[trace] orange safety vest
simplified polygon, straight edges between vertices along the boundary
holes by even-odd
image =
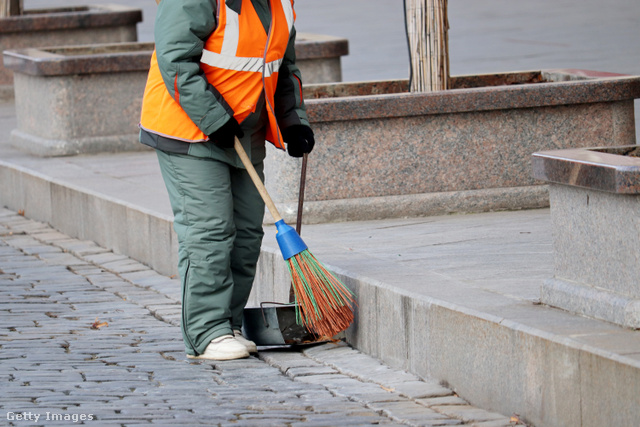
[[[284,150],[283,138],[277,124],[274,108],[274,99],[278,78],[278,71],[283,60],[295,18],[292,0],[269,0],[271,11],[271,22],[269,34],[264,33],[262,23],[250,0],[242,0],[241,14],[237,13],[226,5],[222,7],[218,6],[218,26],[206,41],[200,62],[200,66],[209,82],[217,89],[234,112],[234,116],[239,124],[255,111],[261,94],[264,93],[269,121],[266,139],[277,147]],[[154,50],[144,95],[140,125],[143,129],[156,134],[174,139],[190,142],[202,142],[208,139],[180,106],[179,101],[180,94],[176,83],[175,90],[175,100],[169,93],[161,76]]]

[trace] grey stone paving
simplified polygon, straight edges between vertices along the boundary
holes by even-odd
[[[340,342],[305,347],[261,349],[259,357],[223,362],[193,361],[186,359],[179,329],[180,311],[178,281],[158,274],[140,263],[89,242],[71,238],[42,223],[27,219],[15,212],[0,209],[0,377],[2,381],[0,425],[69,425],[79,423],[98,425],[181,425],[286,426],[399,425],[422,426],[456,425],[503,426],[514,425],[507,416],[472,407],[446,387],[388,367]]]

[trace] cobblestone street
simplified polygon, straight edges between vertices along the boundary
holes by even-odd
[[[345,425],[453,425],[468,424],[490,426],[514,425],[504,416],[472,407],[446,387],[425,381],[405,372],[394,370],[340,342],[297,348],[261,349],[259,358],[214,363],[186,360],[179,330],[179,281],[162,276],[135,261],[102,248],[90,242],[76,240],[56,231],[45,224],[29,220],[14,212],[2,209],[0,213],[0,314],[1,334],[0,363],[3,387],[2,397],[3,421],[10,425],[71,425],[77,423],[108,425],[268,425],[340,426]]]

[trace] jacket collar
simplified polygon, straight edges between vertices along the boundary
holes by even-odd
[[[241,12],[242,0],[226,0],[226,6],[228,7],[238,14],[242,13]]]

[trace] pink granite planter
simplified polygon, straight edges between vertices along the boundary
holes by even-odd
[[[7,50],[53,46],[124,42],[132,42],[137,40],[136,24],[142,21],[142,10],[118,5],[95,5],[89,6],[35,10],[25,10],[23,15],[19,16],[0,19],[0,52]],[[13,97],[12,72],[0,64],[0,99]]]
[[[534,177],[549,183],[553,240],[554,264],[554,276],[543,283],[541,289],[541,302],[579,314],[609,321],[629,328],[640,329],[640,264],[638,260],[640,247],[640,146],[635,145],[623,147],[556,150],[533,153],[533,173]]]
[[[548,70],[505,74],[453,77],[451,90],[431,93],[407,93],[407,81],[386,81],[307,86],[305,98],[318,143],[309,160],[304,218],[310,222],[353,220],[541,207],[549,205],[546,187],[537,184],[530,174],[530,154],[540,150],[574,147],[635,144],[634,101],[640,94],[640,77],[607,74],[578,70]],[[293,214],[298,194],[299,162],[269,153],[267,161],[267,184],[282,212]]]

